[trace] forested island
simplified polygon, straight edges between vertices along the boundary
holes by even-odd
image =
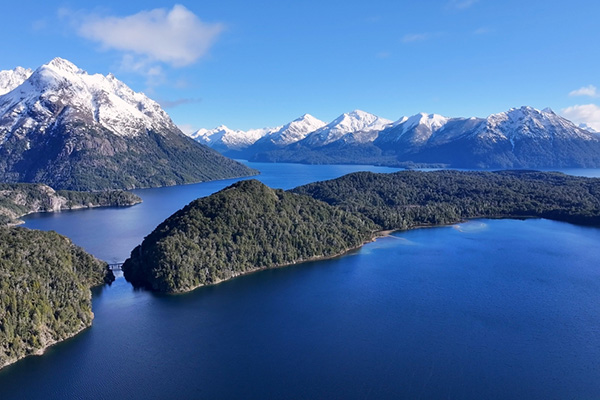
[[[106,206],[128,206],[140,203],[142,199],[130,192],[118,190],[114,191],[92,192],[86,192],[63,190],[56,191],[45,184],[19,183],[0,183],[0,225],[20,223],[19,218],[30,213],[50,211],[55,211]]]
[[[455,223],[468,218],[540,217],[590,225],[600,225],[600,179],[575,177],[559,173],[527,171],[477,172],[443,171],[428,172],[402,171],[391,175],[362,172],[350,174],[337,179],[305,185],[286,192],[269,188],[255,180],[239,182],[208,197],[195,200],[160,224],[131,254],[123,267],[125,278],[135,285],[162,292],[177,293],[220,282],[248,272],[342,254],[373,239],[382,231]]]
[[[14,227],[0,227],[0,368],[31,354],[41,354],[48,346],[73,336],[91,325],[93,317],[91,306],[91,287],[112,282],[115,278],[106,263],[99,260],[88,254],[65,237],[54,232],[46,232]]]

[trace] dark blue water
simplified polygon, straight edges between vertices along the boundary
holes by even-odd
[[[341,258],[260,272],[181,296],[162,296],[132,289],[121,277],[110,287],[94,290],[93,307],[96,317],[93,327],[71,340],[52,347],[44,356],[25,359],[0,371],[0,399],[151,398],[316,398],[529,399],[600,398],[600,230],[545,220],[480,220],[454,226],[410,231],[383,238]],[[35,217],[27,222],[48,229],[67,228],[80,235],[90,229],[90,234],[72,238],[92,250],[94,230],[106,244],[98,254],[112,254],[115,259],[123,258],[120,240],[139,240],[138,224],[152,224],[171,212],[167,203],[212,190],[228,185],[228,181],[208,184],[140,191],[147,208],[141,213],[142,205],[123,210],[92,210]],[[261,179],[272,186],[295,187],[294,179],[309,179],[301,173],[293,179],[291,170],[308,166],[279,166]],[[319,179],[327,178],[331,167],[321,165]],[[103,227],[109,224],[113,217],[114,230]],[[68,228],[59,223],[65,217]],[[276,173],[286,177],[278,182]]]
[[[39,213],[25,217],[25,227],[33,229],[52,230],[65,235],[94,255],[108,262],[121,262],[127,258],[133,248],[163,220],[196,198],[207,196],[232,184],[240,179],[231,179],[218,181],[180,186],[137,190],[132,191],[143,198],[143,203],[129,208],[102,208],[87,210],[64,211],[57,213]],[[245,163],[260,171],[261,175],[250,177],[260,180],[270,187],[288,189],[312,182],[331,179],[356,171],[390,172],[399,171],[395,168],[353,165],[332,165],[324,166],[295,164]]]

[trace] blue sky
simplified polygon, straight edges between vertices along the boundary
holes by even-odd
[[[3,5],[0,53],[0,70],[21,66],[35,68],[59,55],[91,73],[113,73],[136,91],[142,91],[162,104],[176,123],[186,129],[226,125],[237,130],[284,124],[307,112],[327,122],[344,112],[361,109],[392,120],[419,112],[438,113],[447,116],[484,116],[519,106],[548,107],[579,122],[587,122],[600,128],[600,60],[600,2],[585,0],[558,1],[468,0],[395,1],[311,0],[288,2],[279,0],[178,2],[105,0],[101,2],[9,2]]]

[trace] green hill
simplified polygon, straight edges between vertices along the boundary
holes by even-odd
[[[17,228],[0,227],[0,368],[28,355],[41,353],[46,347],[72,336],[91,325],[93,314],[91,308],[91,287],[111,282],[115,278],[107,268],[107,264],[91,256],[75,245],[67,238],[56,233]]]
[[[269,188],[256,180],[239,182],[211,196],[195,200],[163,222],[133,250],[130,257],[123,266],[124,275],[132,284],[164,292],[184,292],[199,286],[213,284],[246,273],[266,268],[281,266],[317,258],[335,256],[358,246],[371,239],[376,226],[370,222],[311,198]]]

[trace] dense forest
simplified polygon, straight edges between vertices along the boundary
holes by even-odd
[[[271,189],[256,180],[239,182],[211,196],[195,200],[160,224],[133,252],[123,266],[124,277],[133,284],[164,292],[184,292],[199,286],[213,284],[251,271],[309,260],[313,258],[335,256],[358,246],[371,239],[377,227],[370,221],[308,197]]]
[[[42,352],[47,346],[70,337],[92,324],[92,316],[90,287],[112,282],[114,277],[107,264],[91,256],[75,245],[67,238],[56,233],[31,230],[23,228],[0,227],[0,368],[28,355]]]
[[[65,190],[55,191],[47,185],[41,184],[15,183],[15,184],[0,183],[0,225],[19,223],[18,218],[29,213],[45,211],[56,211],[70,209],[104,206],[128,206],[142,202],[140,198],[131,192],[121,191],[87,192],[69,191]]]
[[[443,170],[431,172],[405,171],[389,174],[378,174],[366,172],[353,173],[333,180],[314,183],[292,189],[294,193],[303,194],[368,218],[385,230],[399,230],[424,225],[435,225],[453,223],[465,218],[486,217],[541,217],[581,224],[600,225],[600,179],[571,176],[556,172],[514,171],[484,172]]]
[[[196,200],[164,221],[133,251],[123,267],[125,276],[132,284],[164,292],[180,292],[229,279],[246,272],[340,254],[373,238],[382,230],[398,230],[452,223],[468,218],[485,217],[540,217],[590,225],[600,225],[600,179],[575,177],[563,174],[528,171],[479,172],[439,171],[431,172],[404,171],[393,174],[354,173],[337,179],[305,185],[287,192],[271,189],[254,180],[239,182],[211,196]]]

